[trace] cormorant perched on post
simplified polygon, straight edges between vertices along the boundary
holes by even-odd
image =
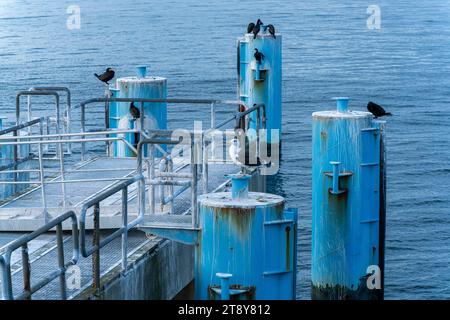
[[[261,63],[264,58],[264,54],[261,52],[259,52],[257,48],[253,49],[255,50],[254,56],[257,62],[261,64]]]
[[[369,101],[367,105],[367,107],[368,111],[372,113],[375,117],[376,118],[385,116],[389,116],[393,115],[389,112],[386,112],[383,107],[371,101]]]
[[[255,25],[252,21],[250,24],[249,22],[247,29],[247,33],[251,33],[253,30],[255,26]]]
[[[259,19],[258,19],[256,24],[253,29],[254,39],[256,39],[257,35],[260,31],[260,26],[263,24],[261,20]]]
[[[132,102],[131,101],[129,110],[132,117],[134,122],[135,120],[134,127],[134,129],[140,128],[140,123],[135,121],[141,118],[140,117],[140,110],[134,104],[134,102]],[[136,132],[134,134],[134,146],[137,147],[139,140],[140,134]]]
[[[134,104],[134,102],[131,102],[130,105],[130,110],[129,108],[130,113],[134,120],[139,119],[140,117],[140,112],[139,108],[137,108]]]
[[[113,79],[115,75],[115,71],[111,68],[107,68],[105,72],[99,75],[96,73],[93,74],[101,81],[107,84],[109,84],[108,82]]]
[[[272,38],[276,38],[275,33],[275,27],[271,24],[270,24],[266,27],[266,31],[268,28],[269,33],[274,37]]]

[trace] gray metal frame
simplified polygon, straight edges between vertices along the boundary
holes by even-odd
[[[65,275],[67,268],[74,265],[78,262],[79,256],[78,228],[76,214],[72,211],[70,211],[54,219],[45,225],[33,232],[25,235],[12,242],[6,247],[5,252],[0,258],[0,265],[2,280],[2,291],[4,300],[27,299],[31,299],[32,294],[36,292],[54,280],[59,277],[60,281],[60,292],[62,300],[67,298],[67,292]],[[58,269],[46,276],[35,285],[31,286],[31,269],[28,252],[28,243],[43,234],[48,232],[56,227],[58,266]],[[15,297],[13,296],[11,266],[11,256],[13,252],[21,247],[22,256],[23,286],[23,290],[21,294]],[[64,252],[62,223],[70,219],[72,223],[72,233],[73,241],[72,256],[71,260],[66,263],[64,260]]]
[[[123,182],[119,183],[99,194],[85,203],[82,208],[79,221],[80,235],[80,247],[82,256],[86,258],[92,255],[93,261],[93,277],[92,286],[97,292],[100,288],[100,249],[108,244],[112,241],[120,236],[122,237],[122,256],[121,263],[123,271],[126,271],[128,263],[127,262],[128,252],[127,241],[128,231],[136,226],[143,221],[145,213],[145,183],[143,174],[139,174]],[[104,239],[100,240],[100,202],[117,193],[122,192],[122,227],[118,229]],[[131,222],[128,222],[128,185],[139,182],[138,217]],[[93,207],[93,245],[89,248],[86,247],[86,218],[88,209]]]

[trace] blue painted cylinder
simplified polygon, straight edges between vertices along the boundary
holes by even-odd
[[[254,40],[252,34],[247,34],[238,40],[238,54],[239,64],[238,68],[239,84],[239,97],[241,101],[245,102],[247,106],[251,107],[255,104],[265,103],[268,134],[267,141],[269,144],[276,143],[280,141],[272,141],[270,130],[273,129],[279,130],[279,135],[281,138],[282,120],[282,36],[276,33],[276,39],[265,30],[265,26],[261,26],[261,31]],[[255,48],[265,56],[260,63],[254,58]],[[250,117],[250,128],[256,128],[256,114],[252,113]],[[266,140],[263,136],[262,141]]]
[[[201,230],[196,248],[195,277],[195,299],[221,299],[226,296],[232,299],[295,299],[296,285],[296,249],[297,215],[296,210],[284,210],[284,198],[271,194],[250,192],[245,197],[241,192],[239,197],[234,197],[230,191],[203,195],[199,197],[200,223]],[[243,190],[242,184],[249,182],[246,176],[237,177],[239,184],[235,189]],[[228,275],[224,280],[223,274]],[[227,287],[223,288],[225,282]]]
[[[337,111],[313,112],[313,124],[312,213],[312,299],[379,299],[382,290],[367,286],[367,280],[371,273],[371,266],[379,266],[382,257],[381,246],[380,229],[386,226],[380,226],[380,133],[379,124],[373,120],[372,113],[348,110],[348,98],[337,98]]]
[[[117,98],[136,98],[159,99],[163,99],[167,98],[167,82],[166,78],[152,76],[148,76],[146,67],[137,67],[137,76],[118,78],[116,81],[117,92],[112,94],[117,94]],[[147,130],[156,129],[167,130],[167,105],[164,101],[160,103],[144,103],[144,118],[143,129]],[[110,120],[111,128],[125,129],[140,128],[140,119],[134,120],[129,111],[130,107],[130,103],[122,103],[116,103],[114,109],[110,107]],[[116,157],[131,157],[136,155],[122,142],[118,142],[114,144],[113,152]],[[138,141],[135,141],[137,137],[133,134],[128,134],[124,136],[130,143],[136,145]],[[135,106],[140,109],[140,103],[135,103]]]
[[[4,145],[0,147],[0,167],[4,167],[4,170],[13,170],[14,168],[13,164],[14,154],[14,149],[13,145]],[[3,200],[29,187],[29,184],[16,184],[15,186],[12,184],[0,184],[0,200]],[[18,158],[21,159],[25,158],[29,155],[30,147],[29,145],[19,145],[18,148]],[[0,181],[14,181],[14,173],[0,173]],[[30,181],[30,173],[26,172],[17,173],[17,181]],[[17,165],[16,169],[32,169],[32,161],[24,161],[26,162],[21,162]],[[20,131],[20,136],[28,135],[28,131]],[[2,120],[0,117],[0,130],[2,130]],[[13,133],[9,133],[4,136],[11,136],[12,139],[12,134]],[[10,140],[4,140],[1,142],[7,142]]]

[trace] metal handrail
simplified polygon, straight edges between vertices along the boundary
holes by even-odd
[[[43,140],[46,136],[42,134],[42,125],[41,128],[41,135],[37,136],[40,140],[32,140],[34,136],[26,136],[0,137],[0,146],[7,145],[13,145],[17,150],[17,146],[22,145],[38,145],[39,181],[17,181],[17,177],[11,181],[0,181],[0,184],[10,184],[14,185],[23,184],[35,184],[37,183],[41,185],[42,203],[45,219],[46,217],[47,205],[45,189],[45,185],[49,183],[57,183],[61,184],[63,200],[63,206],[66,206],[66,192],[65,187],[67,183],[76,183],[98,181],[121,181],[127,178],[87,179],[65,180],[64,153],[59,153],[62,155],[59,157],[60,165],[59,171],[62,178],[57,181],[45,181],[43,159],[42,145],[49,144],[57,144],[61,146],[64,143],[88,142],[117,141],[121,141],[134,152],[138,151],[123,137],[101,138],[77,139],[62,139],[65,137],[80,136],[83,138],[89,135],[97,135],[110,134],[112,131],[86,132],[78,133],[56,134],[51,136],[57,138],[54,140]],[[12,171],[16,177],[18,172],[16,164]],[[133,130],[120,130],[120,132],[137,132]],[[8,142],[1,142],[5,140]],[[17,159],[13,161],[16,163]]]
[[[245,103],[241,101],[228,100],[206,99],[178,99],[170,98],[172,99],[163,98],[157,99],[135,98],[114,98],[107,96],[106,97],[94,98],[83,101],[79,104],[74,107],[76,108],[81,108],[81,131],[84,132],[86,131],[86,126],[85,113],[86,105],[94,103],[105,102],[105,125],[107,129],[109,126],[109,119],[106,117],[109,113],[109,108],[110,102],[133,102],[140,103],[140,115],[141,113],[140,122],[141,128],[145,127],[144,126],[144,119],[145,115],[144,108],[144,103],[164,103],[187,104],[206,104],[211,106],[211,124],[215,124],[214,105],[218,104],[237,105],[238,112],[242,107],[247,109]],[[82,158],[84,155],[85,145],[82,143],[81,150],[82,148]]]
[[[122,235],[122,256],[121,261],[123,271],[127,270],[128,244],[128,231],[132,228],[136,227],[139,223],[143,221],[145,213],[145,183],[144,176],[140,173],[125,181],[117,184],[108,189],[89,200],[82,207],[79,220],[80,240],[80,247],[82,256],[85,257],[93,256],[93,278],[92,285],[95,291],[100,289],[100,249],[105,246],[118,237]],[[104,239],[100,240],[100,202],[119,192],[122,191],[122,226]],[[138,194],[138,217],[128,224],[128,186],[139,181]],[[86,248],[86,220],[87,210],[94,206],[93,215],[93,244],[90,248]]]
[[[0,140],[15,140],[18,138],[18,134],[19,130],[29,127],[30,129],[34,124],[39,124],[40,132],[41,134],[43,131],[43,123],[46,118],[43,117],[28,121],[24,123],[16,123],[16,125],[0,131]],[[8,165],[8,169],[10,166],[14,167],[12,171],[17,171],[18,165],[23,162],[23,158],[21,161],[19,157],[17,145],[13,145],[13,158],[12,165]],[[18,177],[17,172],[13,172],[13,182],[17,182]],[[13,137],[5,137],[3,136],[9,133],[13,133]],[[16,193],[17,189],[15,183],[13,186],[13,193]],[[4,168],[0,168],[0,170],[2,169]],[[24,158],[30,158],[29,157]]]
[[[0,258],[0,265],[2,281],[2,287],[3,299],[7,300],[22,299],[31,299],[32,294],[36,292],[59,277],[60,281],[60,291],[62,299],[67,299],[67,292],[65,275],[67,268],[74,265],[78,262],[79,255],[78,227],[76,214],[72,211],[69,211],[64,214],[54,219],[45,225],[33,232],[25,235],[12,242],[6,246],[4,254]],[[31,268],[28,251],[28,243],[45,233],[49,232],[56,227],[58,265],[58,269],[52,272],[36,284],[31,285]],[[14,297],[12,284],[11,263],[11,254],[20,247],[22,254],[23,286],[24,290],[19,296]],[[66,263],[64,259],[63,231],[62,226],[63,222],[70,219],[72,223],[72,233],[73,241],[72,256],[71,260]]]
[[[174,198],[190,187],[191,189],[191,204],[192,226],[197,229],[198,225],[197,193],[198,169],[198,165],[195,160],[194,146],[194,142],[193,138],[189,143],[181,139],[177,140],[152,138],[154,139],[145,139],[139,142],[138,146],[137,169],[138,172],[142,172],[143,162],[143,146],[149,144],[150,146],[148,154],[149,158],[150,158],[148,166],[149,201],[150,214],[155,214],[155,185],[182,186],[182,191],[170,195],[170,200],[166,202],[172,202]],[[191,159],[191,172],[189,176],[189,181],[183,181],[176,179],[178,175],[171,175],[170,172],[165,174],[166,177],[172,176],[170,180],[162,180],[156,179],[154,164],[155,160],[155,153],[154,151],[155,145],[175,145],[178,144],[190,144],[191,152],[190,151]],[[163,202],[165,199],[159,199]]]
[[[71,92],[69,88],[62,86],[34,86],[36,87],[31,87],[30,86],[29,91],[46,91],[61,92],[61,91],[66,93],[66,111],[65,113],[66,121],[64,122],[65,126],[65,133],[71,133]],[[29,115],[28,114],[29,121],[31,118],[31,101],[29,96],[28,98],[28,109]],[[72,152],[71,148],[71,144],[68,144],[67,147],[68,154],[71,154]]]

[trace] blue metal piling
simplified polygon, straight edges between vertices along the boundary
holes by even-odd
[[[296,210],[284,210],[284,201],[282,197],[270,194],[250,192],[246,193],[242,190],[248,190],[248,176],[238,174],[232,178],[232,192],[223,192],[204,195],[199,197],[200,222],[201,230],[196,248],[195,277],[195,299],[222,299],[228,295],[231,299],[295,299],[296,277],[296,246],[297,214]],[[231,274],[229,288],[221,275],[216,273],[224,273]]]
[[[350,111],[348,107],[348,98],[337,98],[337,109],[333,111],[313,112],[313,165],[312,242],[312,299],[381,299],[383,289],[369,288],[367,284],[369,266],[376,266],[382,268],[384,240],[379,234],[384,234],[385,225],[380,223],[380,218],[383,213],[380,209],[381,198],[380,185],[384,185],[383,176],[379,168],[382,163],[381,133],[379,125],[368,112]]]
[[[239,99],[244,102],[249,106],[256,104],[265,104],[266,108],[266,113],[268,137],[262,137],[262,140],[270,144],[275,143],[279,145],[280,141],[272,141],[270,130],[273,129],[279,130],[281,138],[282,117],[282,36],[276,33],[276,39],[266,31],[263,25],[261,31],[255,39],[253,39],[253,34],[247,34],[243,37],[238,39],[238,91]],[[260,63],[254,58],[255,48],[265,56]],[[256,115],[252,114],[250,118],[250,128],[256,128]]]
[[[167,129],[167,105],[165,102],[155,103],[144,103],[143,105],[136,103],[135,105],[145,116],[138,119],[133,119],[130,114],[130,103],[118,102],[120,103],[113,103],[110,107],[110,128],[126,129],[141,128],[148,130],[151,129]],[[137,76],[118,78],[116,81],[116,90],[112,91],[112,95],[118,98],[136,98],[163,99],[167,99],[167,79],[161,77],[147,76],[147,67],[140,65],[137,69]],[[131,157],[136,155],[122,142],[115,142],[113,149],[114,156],[121,157]],[[125,139],[135,146],[137,143],[135,134],[126,134]]]

